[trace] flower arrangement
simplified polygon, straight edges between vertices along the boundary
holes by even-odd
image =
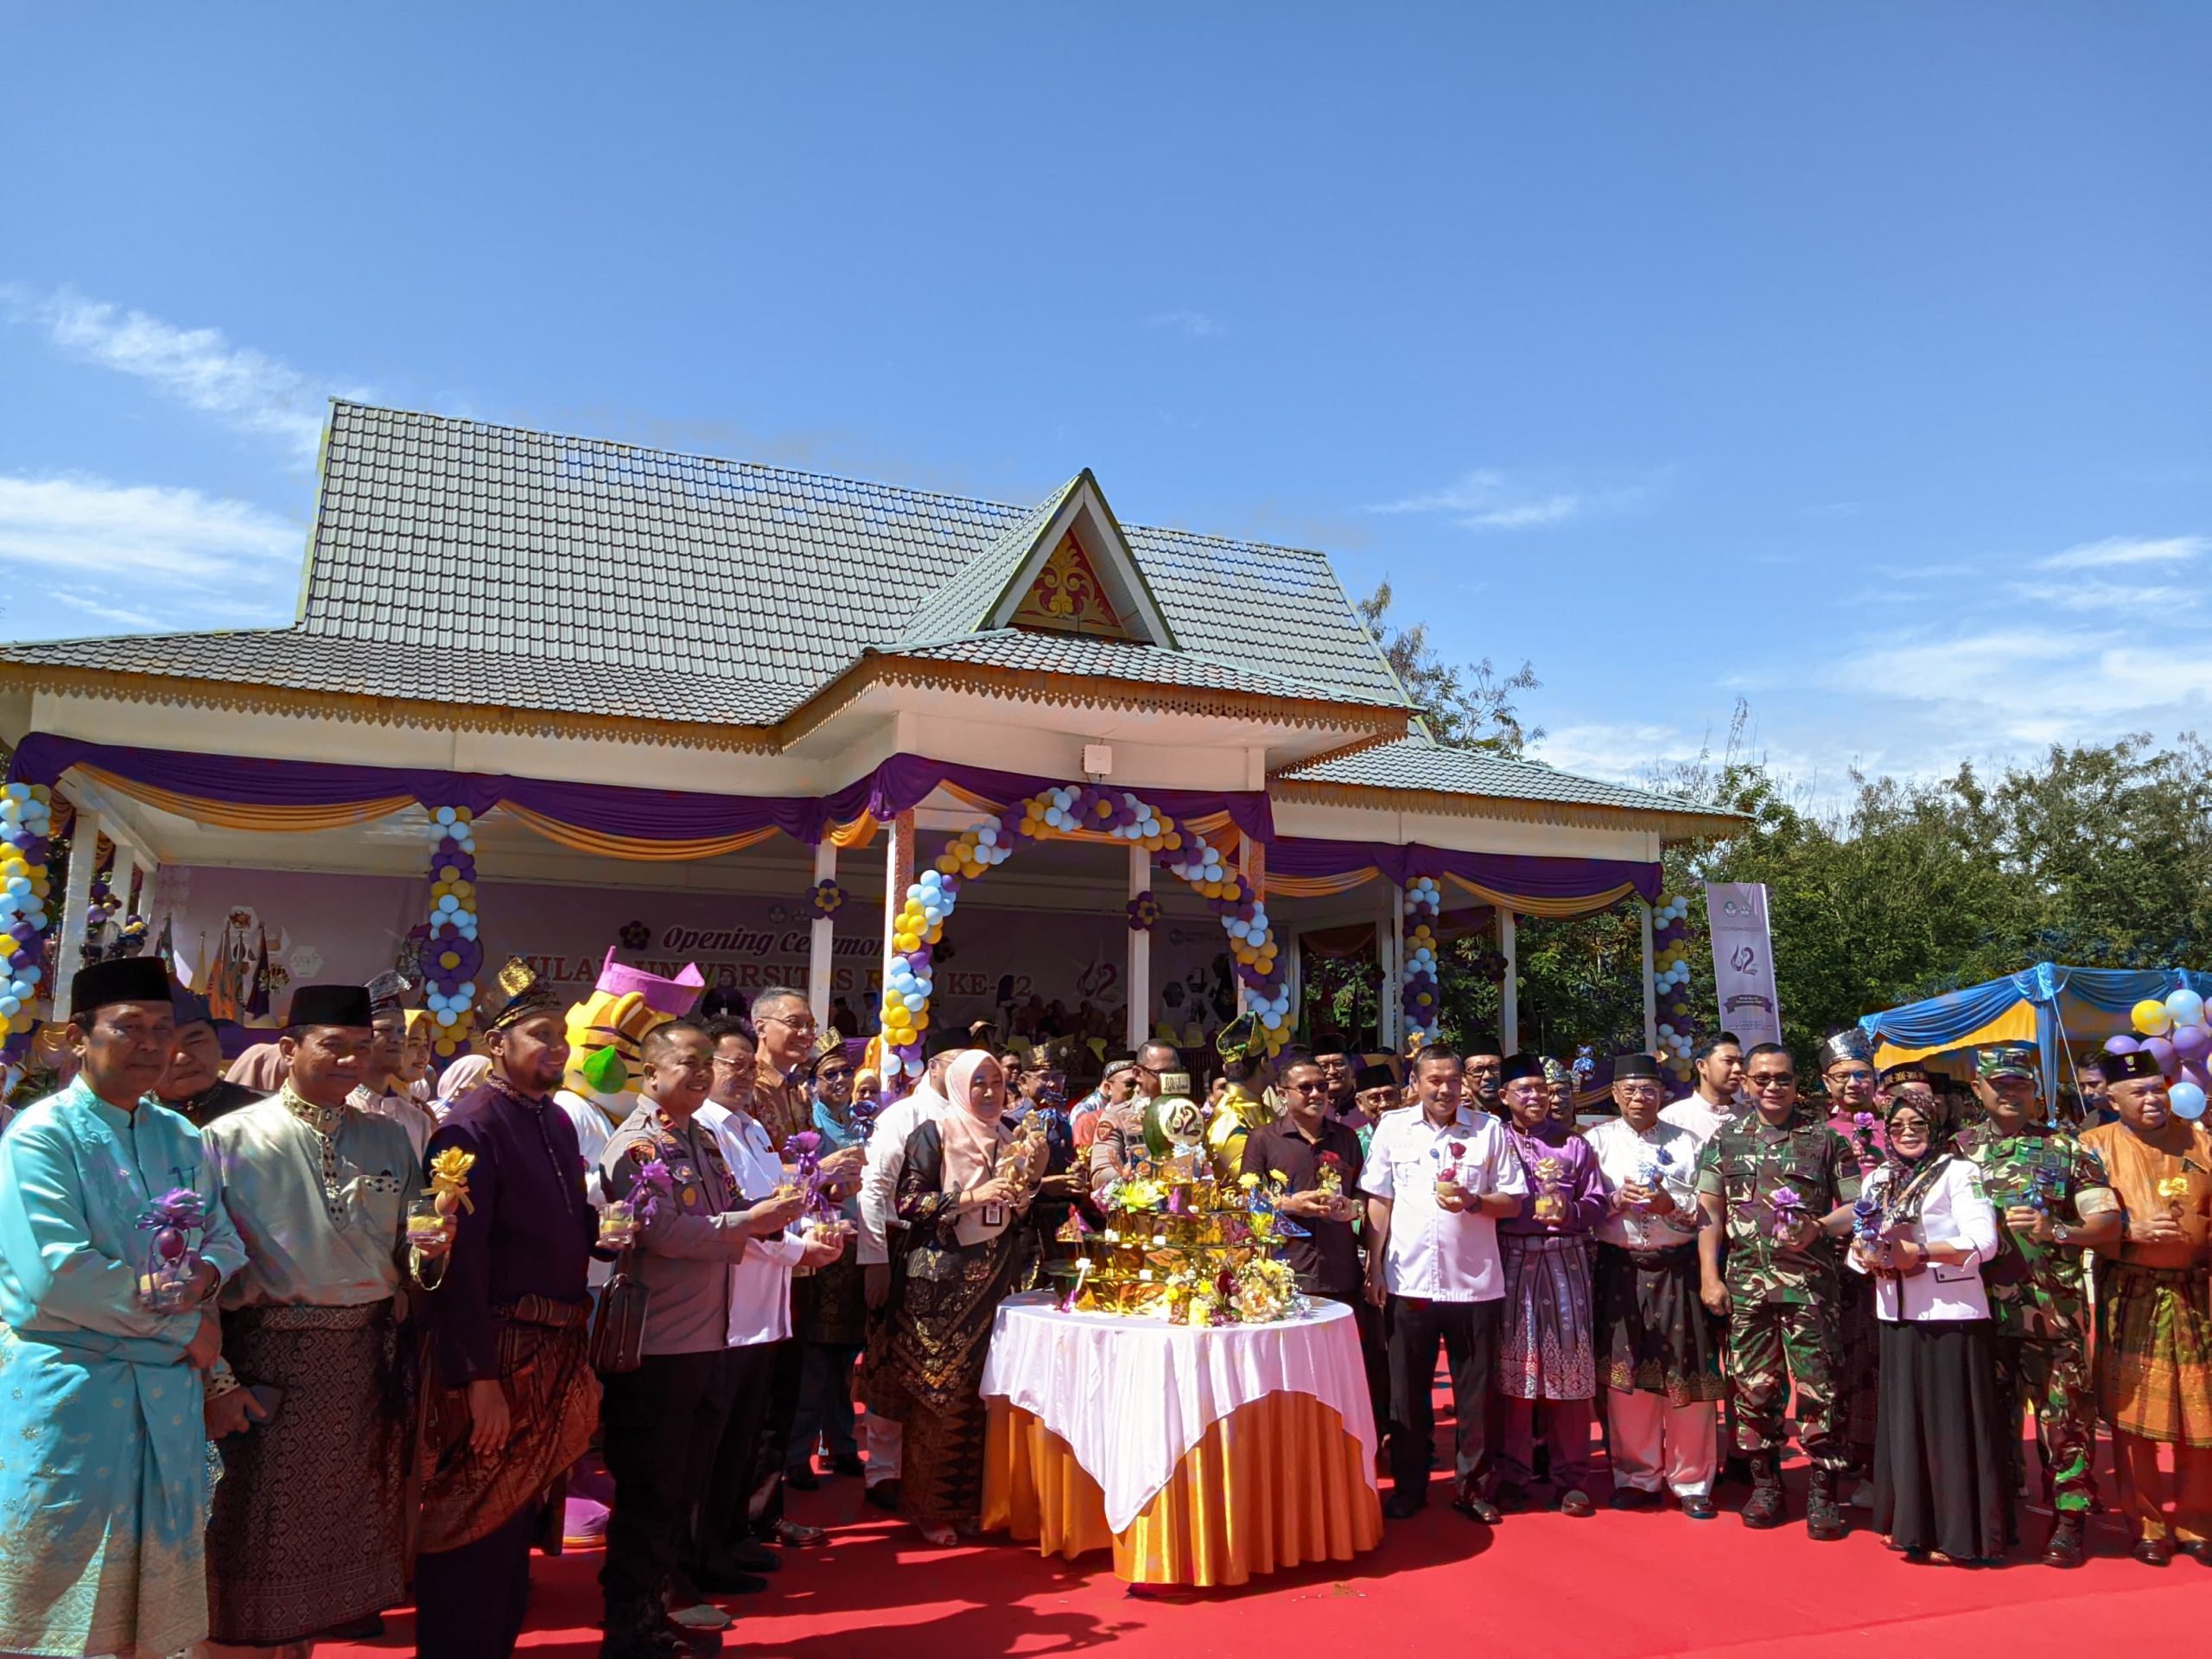
[[[431,1192],[438,1214],[449,1217],[460,1210],[474,1214],[474,1204],[469,1193],[468,1177],[478,1154],[458,1147],[447,1147],[432,1157],[429,1169]]]
[[[810,891],[812,906],[817,915],[824,918],[832,918],[843,907],[848,897],[846,891],[833,879],[825,879],[817,882]]]
[[[1128,901],[1126,909],[1128,930],[1136,932],[1149,932],[1160,920],[1160,910],[1154,894],[1147,888]]]
[[[418,962],[425,977],[425,1004],[433,1019],[433,1047],[440,1058],[450,1058],[466,1050],[474,1019],[475,976],[483,964],[476,905],[476,876],[471,810],[465,806],[439,806],[431,812],[430,907],[426,939],[418,950]]]

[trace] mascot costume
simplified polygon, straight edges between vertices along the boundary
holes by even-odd
[[[689,964],[676,979],[664,978],[618,961],[610,948],[592,994],[567,1010],[567,1034],[570,1052],[563,1087],[554,1097],[575,1128],[594,1205],[601,1202],[598,1160],[612,1135],[639,1104],[636,1090],[643,1039],[655,1028],[690,1014],[705,985],[697,966]],[[594,1264],[594,1281],[605,1278],[604,1264]]]

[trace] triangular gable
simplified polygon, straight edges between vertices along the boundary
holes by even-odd
[[[1085,468],[1065,492],[1057,511],[1043,522],[978,626],[983,628],[1028,627],[1121,639],[1173,649],[1178,646],[1171,627],[1092,474]]]

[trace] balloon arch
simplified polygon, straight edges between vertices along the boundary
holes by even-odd
[[[1121,840],[1166,857],[1166,867],[1204,897],[1228,933],[1247,1008],[1258,1017],[1272,1055],[1291,1035],[1290,995],[1263,901],[1202,835],[1159,812],[1131,792],[1088,785],[1050,788],[1014,804],[956,837],[934,863],[909,886],[895,923],[880,1012],[887,1089],[910,1086],[923,1072],[922,1034],[929,1026],[933,953],[963,887],[1028,842],[1087,832]]]

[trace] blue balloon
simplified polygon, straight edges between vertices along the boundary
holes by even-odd
[[[2172,1111],[2177,1116],[2190,1121],[2201,1119],[2206,1112],[2208,1102],[2204,1090],[2193,1082],[2184,1080],[2171,1084],[2168,1093]],[[0,999],[0,1010],[4,1010],[6,999]]]

